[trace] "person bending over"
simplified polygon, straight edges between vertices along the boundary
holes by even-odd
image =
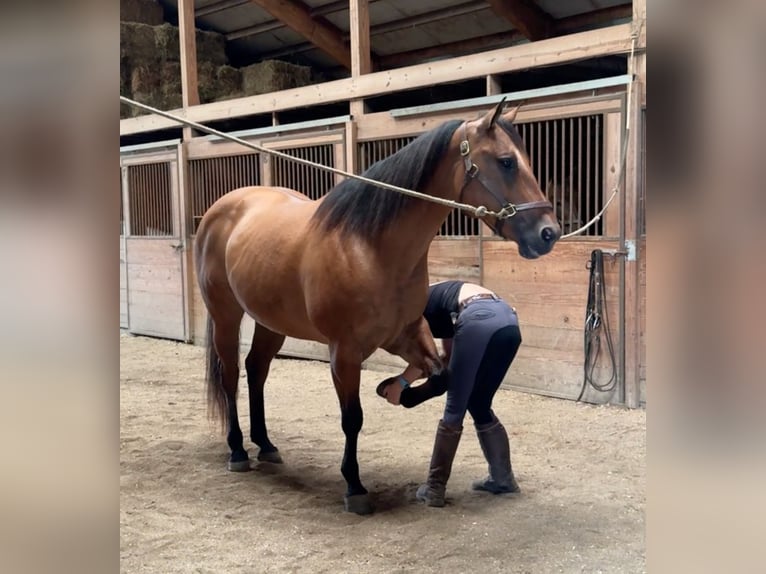
[[[402,374],[381,381],[376,392],[392,404],[411,408],[431,398],[447,393],[445,409],[437,428],[427,481],[418,488],[416,498],[429,506],[444,507],[446,486],[463,429],[463,420],[467,411],[471,414],[482,450],[489,466],[489,476],[472,484],[473,489],[499,494],[521,492],[512,471],[508,433],[491,408],[493,399],[522,341],[516,311],[491,291],[479,285],[460,281],[446,281],[430,285],[427,305],[424,314],[434,338],[442,339],[447,367],[443,373],[431,376],[423,384],[411,386],[412,382],[423,377],[424,373],[410,364]]]

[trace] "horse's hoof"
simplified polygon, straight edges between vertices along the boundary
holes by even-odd
[[[344,496],[344,506],[346,512],[352,512],[361,515],[365,515],[373,513],[373,508],[368,494],[360,494],[358,495],[348,495]]]
[[[262,449],[257,456],[257,460],[261,462],[267,462],[277,464],[282,464],[283,460],[279,452],[275,450],[276,451],[264,452]]]
[[[234,472],[245,472],[251,470],[251,464],[249,459],[239,461],[228,461],[228,470]]]

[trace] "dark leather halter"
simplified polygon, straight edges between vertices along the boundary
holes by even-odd
[[[462,126],[463,135],[460,145],[460,152],[466,169],[465,178],[460,194],[461,202],[463,193],[469,184],[474,180],[478,181],[484,189],[492,198],[498,202],[501,208],[495,217],[501,221],[513,217],[518,212],[533,209],[544,208],[553,209],[552,204],[546,200],[536,201],[519,204],[514,204],[507,201],[502,197],[493,192],[488,183],[479,171],[479,167],[471,160],[470,153],[470,146],[467,135],[465,122]]]

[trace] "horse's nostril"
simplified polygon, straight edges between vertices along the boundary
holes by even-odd
[[[554,228],[550,227],[544,227],[541,232],[541,237],[544,242],[549,243],[555,241],[557,238],[557,234]]]

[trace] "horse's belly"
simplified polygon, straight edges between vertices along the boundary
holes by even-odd
[[[305,315],[305,313],[295,312],[288,312],[278,309],[268,309],[264,308],[258,309],[246,307],[246,312],[258,323],[263,325],[272,331],[297,339],[316,341],[322,343],[328,343],[327,339],[313,325]]]

